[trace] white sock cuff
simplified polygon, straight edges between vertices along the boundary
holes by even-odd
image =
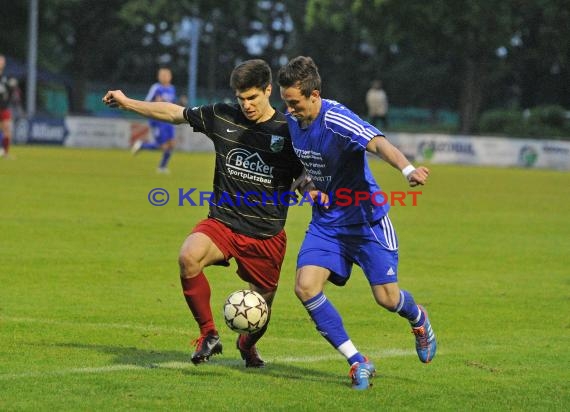
[[[346,359],[348,359],[358,353],[358,351],[350,339],[339,346],[337,349]]]

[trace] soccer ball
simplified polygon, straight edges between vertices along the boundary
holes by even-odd
[[[266,325],[269,315],[269,309],[265,300],[259,293],[251,290],[239,290],[230,294],[225,301],[223,310],[225,322],[229,328],[238,333],[248,334],[255,333]]]

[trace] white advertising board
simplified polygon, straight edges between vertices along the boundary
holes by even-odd
[[[76,116],[68,116],[65,120],[66,127],[68,131],[68,135],[64,145],[71,147],[85,147],[108,148],[128,148],[131,134],[131,126],[129,121],[121,119],[100,118]]]
[[[497,137],[456,136],[439,134],[388,133],[388,139],[410,158],[417,162],[484,165],[506,167],[546,168],[565,170],[570,170],[570,141],[521,139]],[[68,116],[65,120],[65,127],[67,134],[64,145],[74,147],[123,148],[127,150],[135,139],[150,140],[151,135],[147,120],[134,120]],[[215,149],[211,140],[203,134],[193,130],[186,124],[176,126],[177,150],[197,152],[210,152]]]
[[[570,170],[570,141],[519,139],[514,138],[457,136],[434,134],[418,134],[394,133],[388,135],[389,140],[398,147],[409,157],[419,162],[484,165],[492,166],[511,167],[546,168],[565,170]]]

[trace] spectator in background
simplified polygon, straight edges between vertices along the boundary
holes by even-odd
[[[366,101],[370,123],[385,130],[388,126],[388,119],[387,115],[388,111],[388,100],[387,95],[383,88],[382,82],[379,80],[374,80],[371,85],[371,86],[366,95]]]
[[[147,149],[154,150],[160,148],[162,151],[162,157],[157,170],[158,173],[169,173],[168,164],[175,145],[175,127],[173,124],[152,119],[150,121],[150,127],[154,138],[154,142],[144,142],[140,140],[135,141],[131,149],[132,154],[136,154],[142,149]],[[171,69],[163,67],[158,70],[157,77],[158,82],[152,85],[144,101],[176,103],[176,88],[171,84],[172,78]]]
[[[13,103],[14,93],[17,87],[17,81],[4,75],[4,71],[6,64],[6,60],[4,55],[0,54],[0,134],[2,147],[0,151],[0,157],[9,158],[9,151],[12,134],[12,114],[10,106]]]
[[[25,117],[25,112],[23,106],[23,102],[22,91],[19,85],[18,79],[14,78],[10,78],[8,83],[12,89],[12,93],[10,105],[12,112],[13,118],[17,120],[20,118]]]

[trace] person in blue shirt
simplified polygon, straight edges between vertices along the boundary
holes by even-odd
[[[154,150],[160,148],[162,151],[162,156],[157,171],[160,173],[169,173],[168,165],[175,145],[175,125],[168,123],[152,119],[149,123],[154,138],[154,142],[144,142],[141,140],[136,140],[131,149],[132,153],[136,154],[142,149]],[[172,78],[172,74],[169,68],[163,67],[158,70],[157,77],[158,82],[154,83],[151,87],[144,101],[175,103],[177,99],[175,87],[171,84]]]
[[[343,287],[349,279],[353,263],[361,267],[371,287],[374,298],[379,305],[409,320],[416,342],[416,348],[420,361],[428,364],[436,354],[436,339],[424,307],[416,304],[410,293],[398,287],[398,242],[395,231],[388,216],[389,204],[381,198],[374,198],[381,190],[373,176],[367,162],[367,152],[373,153],[401,171],[411,186],[424,185],[430,171],[424,167],[415,168],[398,149],[391,144],[378,129],[366,122],[340,103],[320,97],[321,81],[317,66],[310,57],[299,56],[289,61],[278,73],[281,96],[287,107],[287,119],[294,149],[315,186],[323,195],[320,201],[314,202],[311,221],[298,255],[295,292],[305,307],[321,335],[348,360],[353,389],[367,389],[375,372],[374,364],[358,351],[345,330],[341,316],[323,292],[326,281]]]

